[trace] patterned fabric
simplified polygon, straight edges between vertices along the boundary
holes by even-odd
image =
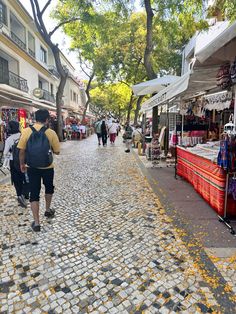
[[[219,215],[223,216],[224,214],[225,188],[226,182],[226,172],[221,168],[210,161],[202,157],[196,155],[182,148],[177,147],[177,174],[183,177],[193,185],[196,190],[207,202]],[[230,195],[228,198],[227,215],[236,217],[236,203]]]
[[[236,201],[236,179],[234,178],[230,178],[229,182],[228,193],[229,195],[230,193],[235,201]]]
[[[228,151],[228,140],[223,140],[221,141],[220,142],[220,150],[218,156],[217,163],[218,165],[226,170],[229,168],[229,164]]]
[[[236,137],[234,136],[230,136],[226,139],[221,141],[220,144],[220,150],[218,156],[217,164],[221,167],[230,172],[232,172],[236,171]]]

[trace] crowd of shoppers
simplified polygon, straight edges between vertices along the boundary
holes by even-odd
[[[98,141],[98,145],[100,146],[102,141],[103,146],[107,146],[107,142],[108,136],[110,140],[110,144],[113,145],[115,144],[116,136],[118,136],[118,135],[120,131],[120,126],[119,121],[112,119],[107,120],[105,117],[100,118],[102,119],[98,119],[94,126],[96,134],[97,134]]]

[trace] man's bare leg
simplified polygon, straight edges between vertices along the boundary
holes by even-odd
[[[31,208],[35,224],[35,225],[39,225],[40,224],[39,221],[39,203],[38,201],[35,201],[31,202]]]
[[[52,194],[45,194],[46,209],[46,211],[49,211],[50,209],[52,198]]]

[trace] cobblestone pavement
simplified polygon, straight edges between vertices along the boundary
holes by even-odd
[[[212,289],[213,282],[200,271],[196,261],[189,253],[190,247],[183,242],[180,235],[181,231],[176,230],[139,168],[133,154],[125,154],[121,141],[114,147],[109,146],[105,148],[97,147],[95,136],[81,142],[68,142],[63,144],[62,155],[56,158],[56,188],[53,206],[56,211],[56,217],[52,220],[47,220],[42,217],[42,233],[33,233],[29,227],[32,218],[29,209],[25,210],[17,206],[13,189],[10,185],[0,186],[0,227],[2,232],[1,243],[0,282],[0,297],[1,313],[51,313],[169,313],[235,313],[229,297],[229,307],[221,304],[221,299]],[[44,205],[42,201],[42,215]],[[229,292],[225,291],[226,298]]]

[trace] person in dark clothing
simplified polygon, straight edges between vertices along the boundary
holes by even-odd
[[[106,120],[102,120],[101,129],[102,140],[103,146],[106,146],[107,144],[107,133],[108,135],[107,125],[105,121]]]
[[[3,152],[4,158],[9,158],[10,164],[11,181],[15,188],[17,196],[17,199],[20,206],[26,208],[27,206],[24,195],[23,194],[23,186],[25,182],[25,176],[20,170],[15,168],[13,158],[12,149],[15,143],[19,141],[21,134],[19,127],[19,123],[16,121],[10,121],[9,124],[9,128],[8,132],[10,135],[7,139],[5,143],[4,154]]]

